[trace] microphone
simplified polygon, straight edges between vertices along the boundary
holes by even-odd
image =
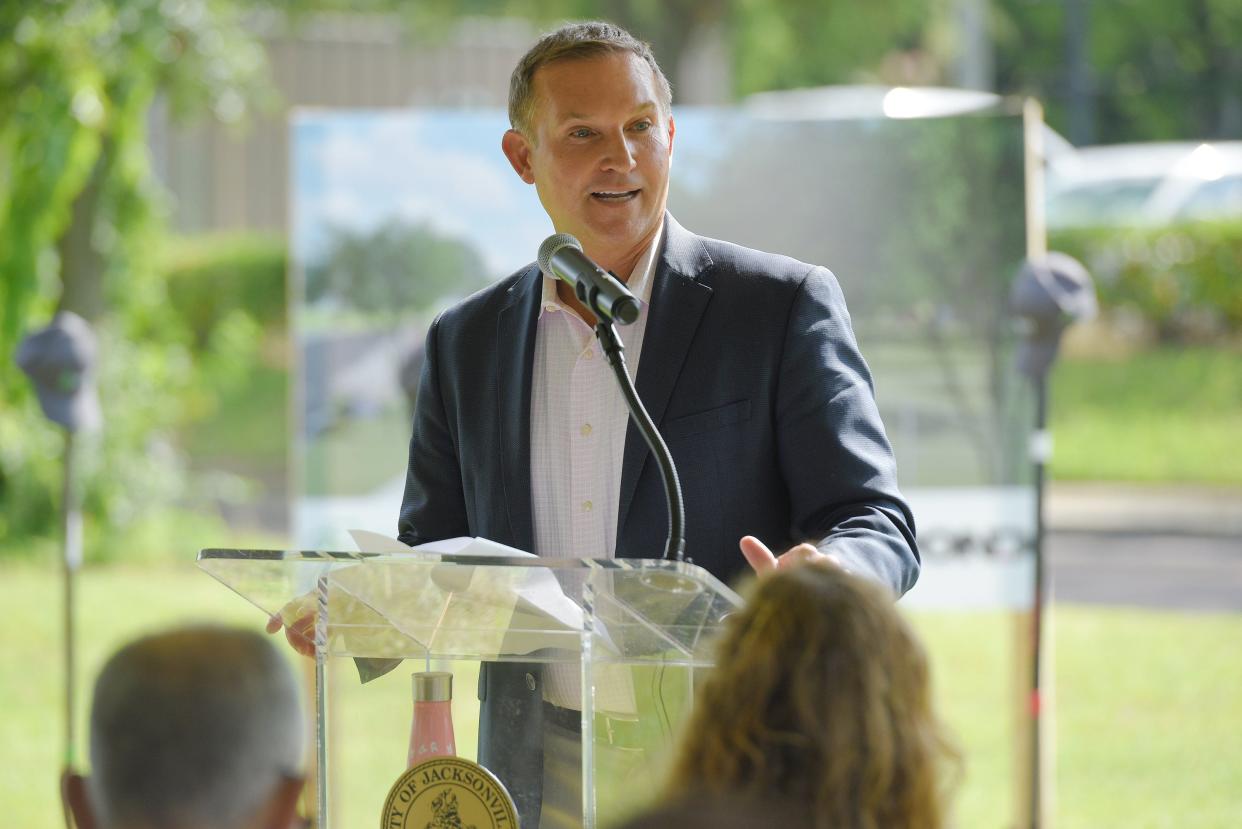
[[[539,248],[538,263],[542,271],[566,282],[573,287],[576,297],[600,319],[613,320],[623,325],[634,323],[640,314],[637,300],[617,278],[601,268],[585,255],[578,240],[570,234],[554,234],[546,239]]]

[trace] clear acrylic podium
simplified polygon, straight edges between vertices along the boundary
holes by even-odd
[[[315,686],[318,827],[376,826],[387,790],[404,770],[411,713],[410,673],[430,667],[454,672],[454,717],[458,755],[474,759],[479,706],[475,684],[482,662],[514,662],[540,665],[556,705],[581,710],[582,826],[606,828],[642,807],[660,790],[680,722],[689,714],[696,674],[712,664],[714,642],[724,619],[741,604],[735,592],[696,565],[658,560],[553,559],[407,553],[353,553],[208,549],[199,553],[199,566],[269,615],[280,613],[287,622],[312,616],[316,639]],[[527,747],[514,745],[503,750],[522,753]]]

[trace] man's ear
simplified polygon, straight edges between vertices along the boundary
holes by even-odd
[[[66,770],[61,775],[61,788],[62,804],[68,814],[72,815],[74,823],[78,829],[96,829],[97,825],[87,791],[86,778]]]
[[[259,825],[264,829],[290,829],[296,825],[298,801],[304,786],[305,777],[283,777],[269,800],[264,812],[263,822]]]
[[[532,148],[528,139],[516,130],[510,129],[503,134],[502,141],[502,149],[514,170],[525,183],[533,184],[535,180],[531,158]]]
[[[668,123],[668,137],[669,155],[672,156],[675,132],[675,122],[670,112]]]

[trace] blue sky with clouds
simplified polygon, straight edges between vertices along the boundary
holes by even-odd
[[[366,232],[392,219],[413,223],[426,222],[444,234],[468,239],[476,246],[496,278],[532,260],[539,244],[551,231],[551,224],[540,207],[535,192],[515,175],[500,150],[500,137],[508,125],[503,112],[418,112],[394,110],[301,113],[293,123],[293,252],[304,263],[319,255],[331,226]]]
[[[500,139],[508,124],[504,111],[429,111],[425,110],[327,111],[299,112],[292,123],[293,253],[304,264],[321,254],[330,228],[337,227],[366,232],[394,218],[414,224],[424,220],[443,233],[470,240],[481,253],[495,279],[533,260],[539,244],[553,229],[533,190],[515,175],[500,149]],[[711,178],[715,163],[742,131],[728,128],[726,122],[737,125],[737,117],[711,110],[678,110],[673,174],[689,187]]]

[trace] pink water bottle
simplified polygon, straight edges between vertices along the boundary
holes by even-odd
[[[447,672],[417,672],[412,675],[414,704],[407,763],[409,768],[427,759],[440,756],[455,756],[455,743],[451,712],[452,686],[452,674]]]

